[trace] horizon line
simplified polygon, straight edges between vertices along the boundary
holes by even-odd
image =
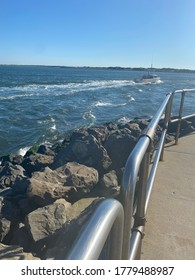
[[[1,64],[0,62],[0,66],[32,66],[49,67],[56,67],[73,68],[94,68],[114,69],[132,69],[136,70],[143,69],[150,69],[151,67],[135,66],[86,66],[88,65],[83,66],[79,66],[61,65],[55,65],[37,64],[14,64],[10,63],[10,64],[5,63]],[[183,68],[165,67],[152,67],[152,68],[156,70],[171,70],[188,71],[195,71],[195,69]]]

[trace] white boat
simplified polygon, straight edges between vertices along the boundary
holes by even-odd
[[[140,79],[136,79],[135,82],[138,83],[142,83],[146,84],[153,83],[160,83],[161,81],[160,77],[156,74],[152,72],[154,72],[152,66],[152,64],[149,72],[148,70],[148,73],[143,75]]]
[[[158,75],[150,73],[147,74],[142,76],[140,80],[141,83],[157,83],[161,82],[160,77]]]

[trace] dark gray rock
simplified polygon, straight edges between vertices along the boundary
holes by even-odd
[[[6,237],[8,240],[12,233],[12,230],[17,223],[20,218],[19,215],[19,210],[17,206],[11,202],[6,200],[2,197],[0,197],[0,242],[4,241]]]
[[[138,124],[142,132],[147,126],[148,126],[150,121],[145,119],[135,119],[133,122]]]
[[[76,158],[72,151],[70,143],[66,144],[68,145],[62,146],[60,147],[56,153],[54,159],[53,163],[49,166],[54,170],[61,166],[62,166],[67,163],[70,162],[76,161]]]
[[[37,153],[50,156],[54,156],[55,154],[55,152],[51,149],[52,148],[46,145],[40,145],[37,151]]]
[[[131,135],[137,138],[140,136],[142,130],[140,128],[138,123],[130,122],[128,122],[124,124],[120,124],[119,127],[121,129],[127,128],[127,129],[131,131]]]
[[[7,236],[10,231],[11,225],[11,221],[3,217],[1,218],[0,219],[0,242],[2,242],[6,236]]]
[[[178,122],[176,121],[177,122],[169,123],[168,129],[168,133],[175,134],[177,130]],[[182,120],[181,125],[181,133],[182,131],[183,130],[187,128],[187,127],[191,125],[191,122],[190,122],[186,120]]]
[[[195,130],[195,128],[191,125],[187,126],[186,128],[182,129],[180,134],[181,138],[183,136],[185,136],[189,134],[194,132]]]
[[[1,166],[0,169],[0,189],[4,189],[8,187],[13,187],[15,184],[16,180],[19,181],[23,179],[26,175],[25,171],[23,167],[19,165],[13,165],[12,163],[8,162],[6,162],[5,165]]]
[[[19,223],[15,228],[13,232],[12,237],[10,241],[10,245],[18,245],[24,249],[24,251],[30,252],[29,251],[33,250],[34,244],[34,243],[32,239],[28,233],[26,228],[24,224],[23,223]]]
[[[165,144],[172,142],[176,139],[175,138],[173,135],[166,134],[165,140]]]
[[[15,245],[5,245],[0,243],[0,260],[40,260],[39,258],[35,257],[30,253],[23,252],[23,248],[19,246]]]
[[[94,136],[98,141],[98,142],[102,144],[103,143],[105,142],[109,134],[109,132],[107,126],[100,126],[98,127],[91,127],[87,129],[87,130],[89,134],[90,135]]]
[[[22,163],[23,159],[23,157],[21,155],[10,154],[0,157],[1,165],[4,165],[8,163],[6,162],[9,162],[13,164],[14,165],[20,165]]]
[[[33,154],[28,157],[25,158],[22,163],[23,168],[24,168],[29,176],[31,176],[33,172],[37,171],[41,171],[42,170],[47,166],[51,165],[53,162],[54,156],[50,156],[36,153],[37,154]]]
[[[27,197],[24,197],[20,199],[17,203],[20,210],[20,212],[21,220],[23,221],[26,215],[40,207],[41,206],[36,203],[36,200],[34,201],[31,199]]]
[[[72,132],[72,134],[70,136],[69,142],[73,142],[79,139],[82,139],[84,137],[89,136],[89,134],[86,128],[81,128],[79,129],[78,129]]]
[[[111,165],[111,161],[108,155],[106,150],[98,141],[93,135],[89,135],[89,136],[84,137],[73,142],[71,148],[77,162],[88,166],[93,167],[98,170],[99,173],[105,173],[105,172],[109,167]]]
[[[115,169],[119,169],[124,166],[130,153],[133,149],[137,141],[136,138],[131,135],[131,131],[129,129],[125,128],[123,129],[114,131],[114,132],[110,134],[107,140],[104,145],[112,161],[112,163],[111,168],[117,170]]]

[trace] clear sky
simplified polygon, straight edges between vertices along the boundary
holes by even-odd
[[[154,67],[167,67],[195,69],[195,0],[0,0],[0,64],[62,65],[73,66],[111,66],[134,67],[149,67],[152,62]]]

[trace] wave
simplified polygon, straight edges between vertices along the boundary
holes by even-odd
[[[55,119],[50,115],[45,116],[43,119],[37,121],[37,123],[41,126],[42,126],[46,127],[50,132],[51,130],[51,132],[56,130],[57,128],[56,129],[56,124]]]
[[[20,148],[17,152],[17,154],[23,156],[25,155],[27,151],[32,147],[30,146],[26,146],[28,147]]]
[[[37,94],[29,94],[25,93],[27,94],[18,94],[14,95],[2,96],[1,95],[0,100],[13,100],[13,99],[26,97],[39,96],[38,92]]]
[[[155,81],[150,82],[152,81],[144,82],[141,81],[135,82],[135,85],[142,85],[140,86],[144,85],[142,86],[148,85],[155,84],[153,85],[158,84],[165,83],[161,80],[156,80],[158,81],[153,82]]]
[[[131,121],[131,119],[127,117],[122,117],[118,119],[117,122],[123,124],[125,124]]]
[[[88,120],[86,119],[93,121],[95,121],[96,118],[94,114],[93,115],[91,110],[87,111],[83,114],[83,119],[85,119]]]
[[[109,106],[116,107],[120,106],[124,106],[128,103],[119,103],[119,104],[108,102],[104,102],[99,101],[95,102],[92,106],[93,107],[102,107],[107,106],[105,107]]]

